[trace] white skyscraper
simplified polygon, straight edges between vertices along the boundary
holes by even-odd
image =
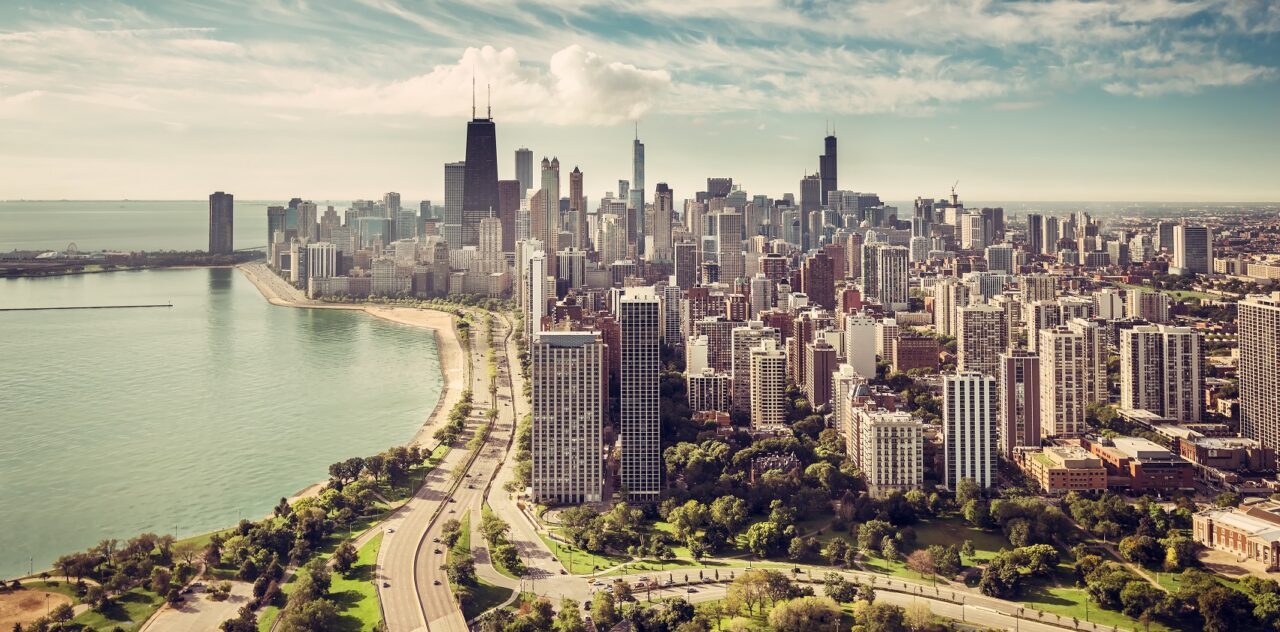
[[[933,287],[934,299],[933,305],[934,313],[933,318],[935,329],[939,334],[947,336],[957,336],[956,317],[957,310],[968,305],[970,301],[970,286],[953,277],[944,277],[936,282]]]
[[[1145,410],[1184,423],[1197,423],[1201,421],[1203,405],[1202,345],[1199,333],[1188,327],[1175,327],[1163,325],[1146,325],[1120,331],[1121,389],[1120,407]]]
[[[733,413],[741,417],[748,417],[751,412],[751,402],[750,377],[752,350],[759,346],[762,340],[772,340],[781,346],[781,333],[775,328],[766,326],[760,321],[750,321],[731,330],[732,397],[731,408]]]
[[[1207,227],[1179,224],[1174,227],[1174,260],[1168,271],[1172,274],[1192,275],[1197,274],[1210,274],[1213,270],[1212,230]]]
[[[603,482],[602,434],[604,411],[606,348],[598,332],[576,332],[540,332],[534,337],[530,355],[532,396],[532,465],[531,482],[534,501],[549,504],[576,504],[601,501]]]
[[[1038,335],[1038,350],[1040,357],[1040,415],[1041,431],[1044,436],[1078,437],[1085,428],[1085,410],[1089,402],[1090,383],[1094,378],[1091,372],[1091,351],[1088,347],[1085,334],[1066,325],[1061,325],[1041,330]]]
[[[877,321],[872,317],[864,313],[848,314],[845,318],[844,343],[846,362],[855,371],[868,379],[876,376],[876,359]]]
[[[757,347],[751,349],[749,374],[750,392],[750,426],[753,431],[774,431],[786,428],[784,400],[786,387],[787,356],[785,351],[775,339],[763,339]]]
[[[621,483],[627,492],[629,501],[656,501],[661,491],[661,457],[659,405],[659,337],[660,303],[652,288],[631,288],[619,301],[619,319],[621,343],[620,395]]]
[[[993,487],[997,481],[997,455],[999,450],[997,438],[998,416],[998,402],[996,380],[993,376],[969,371],[963,371],[944,376],[944,441],[945,453],[944,486],[954,490],[961,479],[973,479],[982,488]]]
[[[1238,333],[1240,356],[1239,371],[1240,427],[1242,436],[1260,441],[1262,445],[1273,450],[1280,446],[1280,343],[1280,291],[1267,295],[1251,295],[1238,302]]]
[[[441,235],[448,243],[450,249],[457,249],[462,247],[462,218],[463,192],[465,180],[465,161],[451,162],[444,165],[445,201],[443,221],[441,225]]]

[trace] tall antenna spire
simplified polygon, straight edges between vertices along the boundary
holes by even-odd
[[[486,85],[487,111],[487,118],[492,120],[491,107],[491,84],[487,83]]]
[[[473,68],[472,89],[472,118],[475,119],[476,109],[475,86],[475,76]]]
[[[635,128],[635,140],[639,141],[638,140],[638,119],[634,122]]]

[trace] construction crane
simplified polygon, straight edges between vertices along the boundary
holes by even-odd
[[[956,187],[958,186],[959,180],[956,180],[951,189],[951,197],[952,205],[954,206],[958,205],[958,196],[956,193]]]

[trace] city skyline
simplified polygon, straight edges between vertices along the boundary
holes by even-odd
[[[92,5],[57,13],[22,7],[0,8],[10,31],[0,32],[0,52],[7,61],[0,94],[0,128],[14,139],[0,164],[12,176],[0,190],[0,199],[196,199],[219,187],[245,199],[267,199],[300,190],[317,199],[355,198],[394,189],[409,199],[443,199],[442,163],[462,160],[472,80],[493,86],[499,179],[514,179],[513,151],[520,146],[583,168],[591,201],[630,173],[635,121],[640,120],[648,182],[667,182],[682,197],[708,177],[731,176],[749,191],[780,197],[815,169],[825,128],[844,138],[840,188],[876,192],[889,201],[941,195],[957,179],[964,199],[1273,202],[1280,194],[1270,175],[1280,163],[1269,107],[1277,93],[1274,33],[1280,32],[1280,11],[1273,5],[1230,0],[1147,4],[1059,1],[1033,4],[926,3],[913,15],[882,4],[795,9],[747,2],[710,7],[704,16],[662,3],[631,7],[589,1],[569,6],[383,2],[342,9],[221,2],[207,9],[147,3]],[[297,33],[295,46],[276,37],[284,26]]]

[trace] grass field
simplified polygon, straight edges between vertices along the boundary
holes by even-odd
[[[126,631],[135,630],[163,604],[163,599],[154,593],[137,588],[129,591],[117,598],[117,605],[105,613],[90,610],[76,617],[73,622],[92,629],[109,630],[118,627]]]
[[[369,632],[375,630],[382,621],[382,616],[376,589],[373,582],[375,564],[383,535],[381,532],[359,549],[357,561],[347,576],[334,572],[329,595],[338,607],[342,620],[343,630]]]
[[[571,545],[549,537],[539,531],[540,537],[569,573],[577,575],[591,574],[596,568],[605,569],[623,563],[629,559],[623,556],[594,555]]]

